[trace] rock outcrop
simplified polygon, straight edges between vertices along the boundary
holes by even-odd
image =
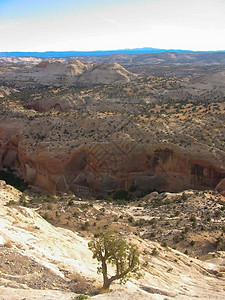
[[[98,64],[87,70],[86,72],[82,73],[78,80],[78,83],[83,84],[97,84],[101,83],[106,84],[115,83],[128,82],[136,77],[135,75],[128,71],[120,65],[117,63],[109,63],[105,64]]]
[[[223,194],[225,197],[225,178],[221,180],[216,187],[216,190]]]
[[[9,167],[22,177],[30,184],[52,193],[62,192],[70,190],[81,196],[89,196],[94,192],[106,193],[118,190],[128,190],[132,188],[145,192],[165,190],[175,192],[191,188],[198,189],[215,188],[218,183],[225,177],[225,169],[219,158],[214,154],[207,152],[191,152],[169,143],[152,144],[122,141],[102,142],[91,143],[88,145],[83,145],[69,153],[62,153],[58,149],[50,151],[48,145],[45,141],[41,142],[35,146],[32,152],[23,144],[22,139],[11,124],[11,127],[0,128],[0,165],[4,167]]]
[[[136,75],[128,71],[117,63],[99,64],[86,63],[75,59],[69,62],[53,61],[43,61],[35,66],[29,66],[29,68],[21,68],[16,72],[12,71],[6,72],[1,74],[1,79],[5,80],[8,82],[16,83],[18,85],[27,86],[40,84],[45,86],[52,85],[56,86],[67,85],[83,85],[104,84],[115,83],[128,82],[136,77]]]
[[[32,300],[44,298],[48,300],[55,299],[74,299],[85,290],[85,286],[101,286],[102,279],[101,275],[97,275],[97,261],[92,258],[92,253],[88,248],[88,238],[79,236],[76,232],[59,227],[55,227],[42,218],[32,209],[18,205],[20,193],[13,188],[0,181],[0,254],[1,258],[0,279],[0,300],[13,299],[19,300],[25,297]],[[224,270],[222,264],[224,260],[223,256],[219,262],[204,262],[198,259],[192,258],[180,252],[168,247],[163,247],[158,243],[129,234],[126,238],[136,244],[139,249],[141,262],[145,263],[142,268],[142,278],[138,280],[131,279],[125,285],[119,285],[115,282],[111,286],[113,291],[103,295],[90,296],[90,299],[101,299],[116,300],[121,298],[127,300],[150,299],[224,299]],[[153,250],[158,252],[157,256],[152,255]],[[113,270],[109,267],[109,273],[114,274]],[[9,205],[9,200],[15,204]],[[224,255],[221,250],[220,256]]]

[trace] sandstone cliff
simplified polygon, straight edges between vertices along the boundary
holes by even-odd
[[[10,86],[10,79],[16,78],[28,86],[12,90],[8,89],[1,99],[0,106],[0,168],[8,166],[30,184],[53,193],[70,190],[79,195],[88,197],[95,192],[107,194],[117,190],[137,190],[140,194],[155,190],[160,191],[180,191],[190,188],[196,189],[215,188],[225,176],[224,126],[225,106],[223,99],[223,87],[218,94],[215,89],[215,81],[221,86],[221,71],[211,70],[209,76],[202,75],[202,68],[195,70],[194,82],[200,87],[189,87],[195,94],[195,99],[188,91],[189,77],[182,80],[170,77],[134,75],[116,63],[100,64],[91,64],[72,60],[68,63],[59,61],[43,61],[37,66],[26,65],[21,67],[13,66],[10,72],[2,73]],[[66,86],[76,81],[80,86]],[[45,87],[36,82],[36,79],[47,85]],[[210,75],[212,71],[217,74],[220,80],[214,75]],[[33,82],[34,86],[30,87],[28,82]],[[198,80],[199,72],[203,77]],[[49,86],[53,83],[59,86]]]
[[[152,144],[123,141],[99,142],[93,142],[88,145],[83,145],[67,154],[66,147],[53,150],[49,150],[49,144],[44,141],[37,144],[31,151],[21,135],[23,124],[11,123],[0,128],[0,158],[1,166],[8,167],[14,170],[20,175],[30,184],[41,188],[49,192],[54,193],[71,190],[79,195],[89,196],[94,192],[106,193],[122,189],[128,190],[132,188],[145,192],[156,190],[159,191],[180,191],[191,188],[196,189],[214,188],[225,176],[225,171],[223,163],[218,155],[205,151],[197,152],[186,150],[169,143]]]

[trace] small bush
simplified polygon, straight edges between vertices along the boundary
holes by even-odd
[[[155,232],[151,232],[150,235],[150,237],[156,237],[156,233]]]
[[[191,246],[193,247],[195,245],[195,241],[192,240],[190,243]]]
[[[155,248],[154,248],[151,253],[152,256],[158,256],[159,254],[158,250]]]
[[[168,246],[167,242],[163,242],[162,245],[163,247],[167,247]]]
[[[196,223],[196,221],[197,221],[195,216],[193,215],[192,215],[189,220],[192,222]]]
[[[113,200],[129,200],[129,193],[125,190],[118,190],[120,191],[116,191],[113,196]]]
[[[73,200],[71,199],[69,200],[67,205],[69,206],[73,206],[74,204]]]
[[[128,219],[129,222],[132,223],[134,222],[134,219],[131,215]]]
[[[81,230],[85,231],[88,230],[88,229],[90,225],[90,224],[87,220],[85,223],[81,225]]]
[[[51,209],[53,208],[51,204],[49,204],[48,206],[47,204],[47,209],[49,210],[53,210]]]
[[[11,206],[15,204],[15,201],[13,200],[9,200],[6,204],[7,206]]]
[[[78,299],[80,300],[84,299],[87,299],[87,296],[83,294],[90,294],[92,295],[97,294],[97,290],[96,289],[86,278],[81,275],[77,273],[74,273],[70,282],[71,286],[71,289],[74,293],[81,294],[74,299]]]
[[[77,296],[76,299],[79,300],[84,300],[88,298],[86,295],[80,294],[82,295]]]

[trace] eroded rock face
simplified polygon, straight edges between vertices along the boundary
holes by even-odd
[[[30,67],[29,70],[25,69],[21,69],[17,72],[4,72],[0,75],[2,80],[11,81],[19,85],[39,84],[44,85],[52,85],[56,86],[76,84],[80,85],[93,84],[103,84],[116,83],[129,82],[133,79],[135,79],[137,75],[130,72],[117,63],[99,64],[85,63],[78,60],[73,60],[67,63],[59,61],[41,61],[38,65]]]
[[[223,179],[217,184],[216,189],[216,190],[225,196],[225,178]]]
[[[215,188],[218,183],[225,177],[225,170],[218,158],[211,153],[190,152],[170,144],[156,144],[152,145],[133,142],[111,142],[93,143],[89,145],[81,146],[72,153],[59,156],[55,151],[49,151],[47,146],[44,142],[36,145],[34,150],[29,152],[21,142],[21,138],[15,133],[15,129],[0,130],[0,162],[1,166],[10,167],[23,177],[26,181],[32,185],[53,193],[71,190],[77,194],[83,196],[90,196],[93,192],[102,193],[106,193],[121,189],[128,190],[132,187],[144,192],[155,191],[166,191],[176,192],[191,188],[196,189]]]

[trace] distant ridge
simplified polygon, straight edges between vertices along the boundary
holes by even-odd
[[[168,49],[148,48],[137,48],[133,49],[129,49],[109,50],[85,51],[57,51],[35,52],[0,52],[0,56],[3,57],[64,57],[85,56],[101,56],[105,55],[122,54],[128,55],[153,53],[172,52],[185,53],[194,53],[225,52],[225,50],[217,51],[200,51],[182,50]]]

